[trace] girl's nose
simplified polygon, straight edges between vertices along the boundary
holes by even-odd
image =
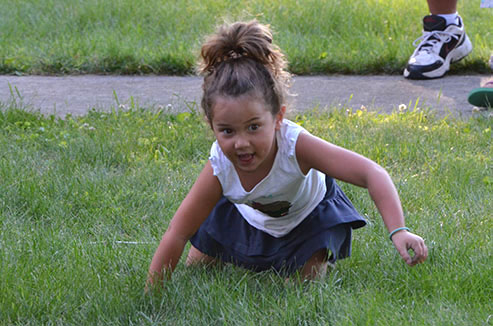
[[[235,149],[239,149],[248,147],[249,143],[248,140],[244,137],[237,137],[235,141]]]

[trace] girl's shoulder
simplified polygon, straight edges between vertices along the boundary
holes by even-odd
[[[226,157],[222,151],[217,141],[215,141],[211,146],[209,158],[209,160],[211,163],[213,169],[214,175],[218,175],[219,174],[223,171],[229,169],[229,166],[230,162]]]
[[[286,154],[290,155],[290,156],[295,154],[296,146],[300,133],[304,132],[309,133],[306,129],[296,123],[292,121],[287,119],[283,119],[283,122],[279,133],[279,137],[278,141],[280,142],[280,146]]]

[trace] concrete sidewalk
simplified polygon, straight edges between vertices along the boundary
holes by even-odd
[[[83,115],[92,108],[103,111],[108,111],[117,106],[117,99],[120,104],[129,105],[132,101],[142,107],[172,107],[175,112],[185,110],[189,106],[200,102],[202,78],[196,77],[138,76],[106,76],[90,75],[51,77],[43,76],[5,76],[0,76],[0,102],[7,103],[14,99],[43,114],[53,114],[62,117],[69,113],[76,116]],[[433,80],[408,80],[400,76],[362,76],[331,75],[327,76],[295,76],[291,92],[299,95],[292,98],[290,110],[304,110],[316,107],[322,108],[340,106],[358,109],[363,105],[369,110],[375,110],[381,112],[390,112],[402,104],[417,106],[421,108],[430,108],[440,116],[451,115],[458,117],[469,117],[473,111],[473,107],[467,101],[468,92],[492,77],[488,75],[470,75],[462,76],[452,75]]]

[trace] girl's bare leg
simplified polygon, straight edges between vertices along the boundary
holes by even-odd
[[[200,264],[203,265],[208,265],[215,264],[218,260],[214,258],[203,253],[197,249],[192,245],[188,254],[186,261],[186,266],[195,266]]]
[[[312,279],[320,278],[326,275],[328,267],[327,253],[327,249],[321,249],[313,254],[311,258],[304,265],[301,270],[301,276],[305,279],[314,280]]]

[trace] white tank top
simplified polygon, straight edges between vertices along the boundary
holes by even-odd
[[[276,132],[278,150],[271,170],[267,176],[262,180],[249,192],[244,190],[234,166],[224,154],[216,141],[211,147],[210,160],[214,174],[220,181],[224,195],[229,201],[233,202],[243,217],[250,225],[275,237],[282,237],[300,224],[319,203],[323,198],[326,192],[325,175],[317,170],[312,169],[304,176],[297,162],[295,149],[298,136],[301,131],[307,132],[304,128],[288,120],[284,119],[280,130]]]

